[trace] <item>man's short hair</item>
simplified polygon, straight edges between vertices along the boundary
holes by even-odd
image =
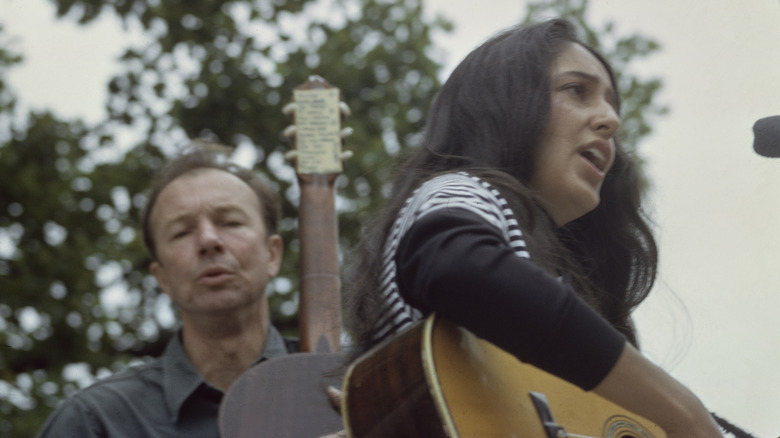
[[[257,196],[261,209],[260,213],[268,235],[276,234],[281,217],[281,204],[279,196],[260,176],[251,170],[229,161],[228,156],[230,148],[224,145],[198,140],[190,144],[158,171],[152,181],[147,202],[142,214],[142,231],[144,243],[152,260],[157,260],[156,247],[151,228],[151,213],[161,192],[172,182],[181,176],[200,169],[215,169],[227,172],[239,178],[247,184]]]

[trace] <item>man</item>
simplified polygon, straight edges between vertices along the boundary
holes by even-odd
[[[40,437],[144,437],[157,436],[216,437],[218,408],[223,395],[234,381],[254,363],[288,353],[285,342],[270,322],[265,286],[278,272],[282,257],[282,241],[277,231],[281,208],[278,197],[253,172],[229,163],[216,147],[200,144],[174,159],[160,172],[152,184],[150,197],[142,219],[144,240],[152,260],[150,269],[163,292],[167,293],[180,312],[181,330],[170,342],[163,355],[141,366],[133,367],[94,384],[64,401],[43,426]]]

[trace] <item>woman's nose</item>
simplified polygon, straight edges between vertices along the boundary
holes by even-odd
[[[606,101],[603,101],[594,109],[595,113],[592,124],[594,130],[605,138],[609,139],[614,136],[621,124],[621,120],[614,106],[610,103]]]

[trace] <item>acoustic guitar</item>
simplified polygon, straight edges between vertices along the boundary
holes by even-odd
[[[341,417],[326,395],[327,386],[341,387],[344,372],[335,372],[343,366],[344,358],[340,352],[341,322],[340,278],[338,259],[338,224],[336,215],[334,182],[342,169],[342,161],[350,155],[342,151],[343,138],[348,134],[341,127],[342,118],[348,114],[348,109],[340,100],[340,91],[320,77],[314,76],[293,91],[293,102],[282,110],[293,119],[293,124],[284,132],[295,148],[286,155],[295,165],[300,189],[299,222],[300,246],[300,296],[299,319],[301,352],[261,362],[248,370],[230,387],[221,404],[218,423],[221,437],[228,438],[268,436],[276,438],[295,437],[316,437],[343,429]]]
[[[400,437],[489,437],[574,438],[591,437],[614,438],[661,438],[667,436],[658,426],[596,395],[522,362],[486,341],[434,314],[415,326],[371,350],[352,364],[346,374],[343,387],[342,410],[347,436],[359,438]]]

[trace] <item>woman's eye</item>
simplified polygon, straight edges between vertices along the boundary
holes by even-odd
[[[586,93],[586,89],[585,85],[577,83],[573,84],[570,84],[564,87],[565,90],[575,95],[576,96],[584,96]]]

